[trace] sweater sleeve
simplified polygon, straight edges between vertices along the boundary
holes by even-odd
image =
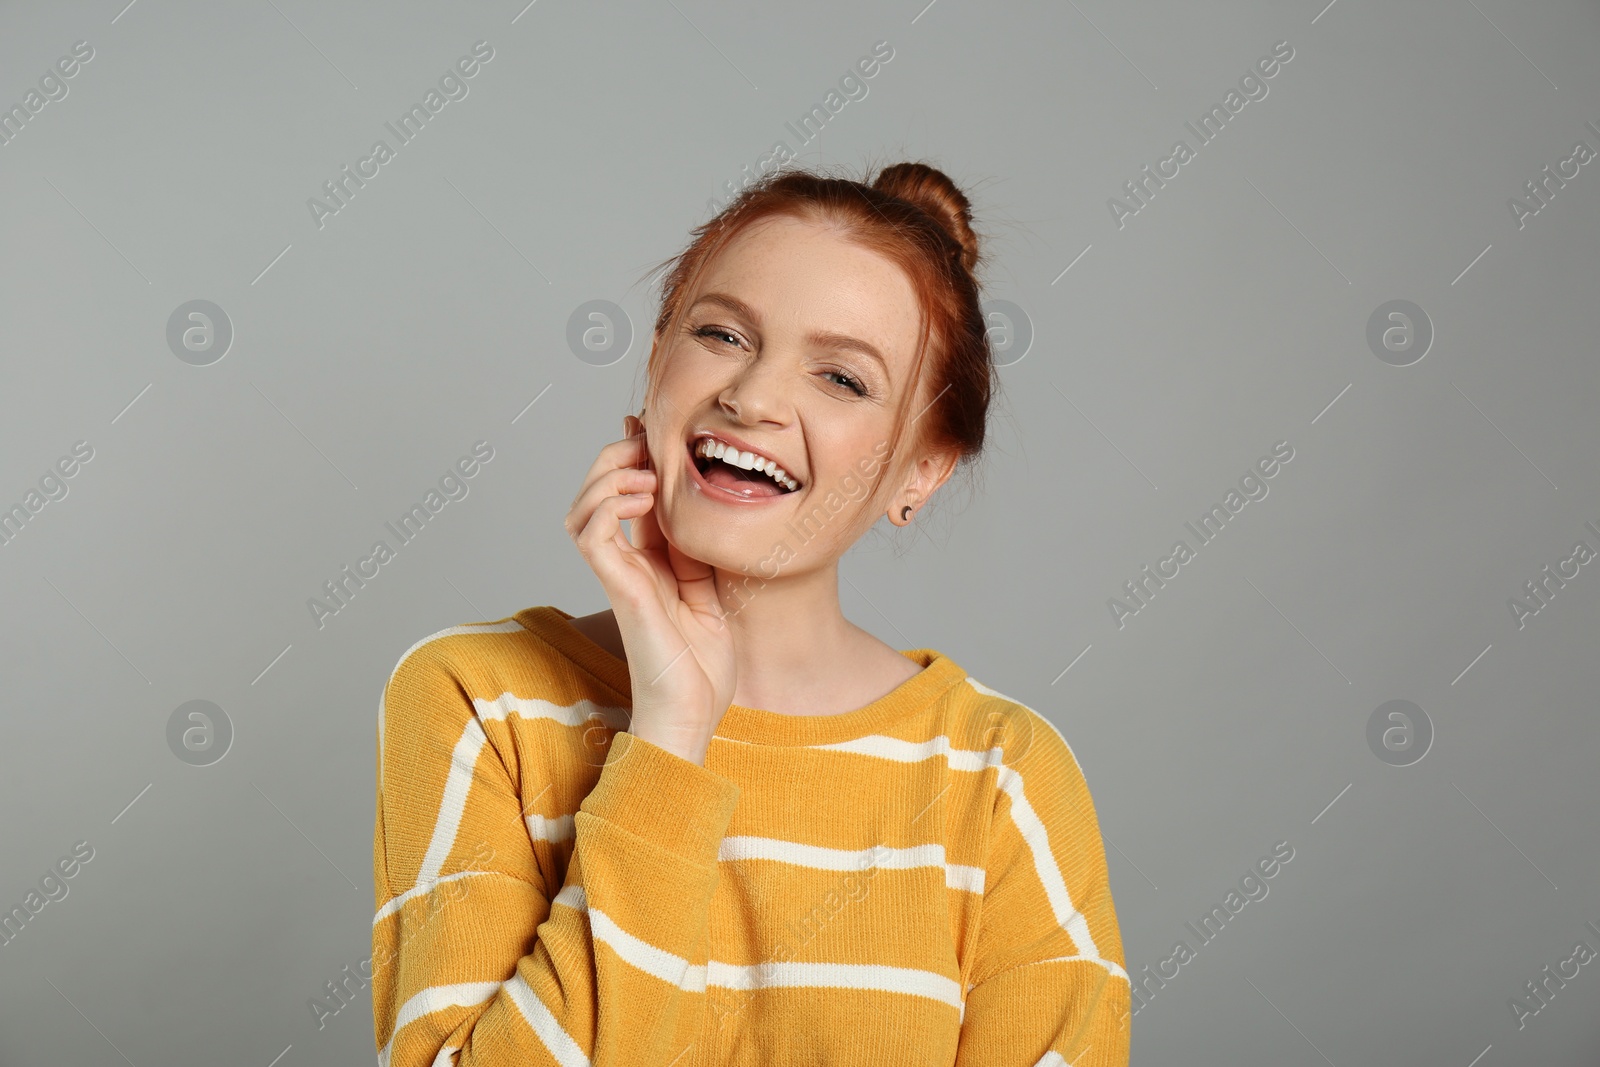
[[[696,1033],[705,1002],[709,907],[717,879],[717,854],[740,792],[736,783],[624,731],[615,733],[597,782],[571,815],[574,844],[564,886],[548,886],[533,849],[530,826],[560,826],[561,814],[537,815],[546,782],[522,783],[528,810],[469,693],[445,657],[425,646],[403,659],[384,688],[380,720],[374,859],[376,910],[373,928],[372,980],[375,1039],[380,1067],[533,1067],[537,1065],[666,1065],[678,1054],[673,1035]]]
[[[1013,703],[1008,710],[1006,761],[997,768],[997,788],[976,948],[962,1020],[956,1067],[1127,1067],[1130,1047],[1130,989],[1096,813],[1084,777],[1069,747],[1052,725],[1032,710]]]

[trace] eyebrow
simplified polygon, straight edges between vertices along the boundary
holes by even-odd
[[[886,359],[877,347],[864,340],[833,331],[813,331],[806,336],[807,343],[838,349],[848,349],[857,351],[877,361],[886,380],[892,380]],[[749,304],[733,296],[718,292],[711,292],[703,295],[695,301],[694,308],[703,302],[721,306],[759,326],[761,317]]]

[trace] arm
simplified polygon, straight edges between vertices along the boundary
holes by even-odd
[[[1032,710],[1013,704],[1006,715],[1024,714],[1016,731],[1028,741],[1005,745],[1007,752],[1026,751],[998,768],[997,791],[975,960],[964,1010],[956,1067],[1126,1067],[1129,1061],[1130,991],[1097,818],[1085,780],[1068,746],[1049,723]]]
[[[695,1033],[704,1008],[709,906],[717,878],[717,853],[737,800],[737,784],[626,732],[615,733],[598,781],[572,817],[574,847],[564,886],[548,887],[536,860],[519,793],[473,704],[442,657],[426,645],[402,661],[383,690],[374,852],[373,1001],[376,1046],[381,1067],[508,1067],[666,1064],[682,1050],[671,1047],[676,1033]]]

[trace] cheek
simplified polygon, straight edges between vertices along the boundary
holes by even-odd
[[[720,389],[712,366],[690,358],[676,360],[672,370],[665,372],[649,386],[647,406],[647,421],[652,431],[664,434],[686,428],[694,413],[706,406],[708,397],[714,398]]]
[[[722,364],[713,353],[700,344],[686,341],[666,354],[659,384],[667,389],[682,392],[694,392],[703,382],[705,375],[716,370]]]
[[[888,453],[888,429],[874,428],[871,432],[854,433],[840,442],[836,449],[831,451],[830,468],[838,479],[855,479],[858,483],[866,484],[876,477],[884,463],[883,457]]]

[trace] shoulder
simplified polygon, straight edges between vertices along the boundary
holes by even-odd
[[[1081,779],[1082,771],[1074,752],[1059,728],[1042,712],[968,675],[952,691],[961,731],[968,747],[989,752],[992,760],[1020,772],[1032,768],[1051,770]]]
[[[535,751],[572,746],[572,738],[587,739],[587,729],[595,720],[617,729],[622,728],[600,685],[523,622],[524,612],[503,619],[457,624],[433,631],[405,648],[380,690],[377,729],[379,787],[395,773],[409,773],[412,765],[432,767],[442,756],[448,764],[462,759],[469,767],[486,747],[491,748],[512,779],[519,781]]]
[[[426,677],[444,675],[459,678],[515,654],[518,649],[526,646],[527,628],[513,616],[498,620],[457,624],[437,630],[411,644],[399,657],[389,676],[386,688],[401,680],[420,680]]]
[[[493,733],[515,719],[563,726],[585,725],[597,718],[619,730],[626,722],[608,688],[539,632],[537,617],[529,624],[530,609],[502,619],[464,623],[439,629],[412,643],[400,656],[382,688],[379,708],[381,744],[385,721],[399,729],[432,730],[474,729],[466,720],[477,719],[497,744],[511,745],[511,739]]]
[[[524,628],[514,617],[495,621],[458,624],[439,629],[412,643],[399,657],[380,690],[378,716],[379,783],[384,782],[384,755],[398,746],[430,746],[439,738],[458,736],[478,714],[477,697],[492,690],[496,663],[508,654]]]

